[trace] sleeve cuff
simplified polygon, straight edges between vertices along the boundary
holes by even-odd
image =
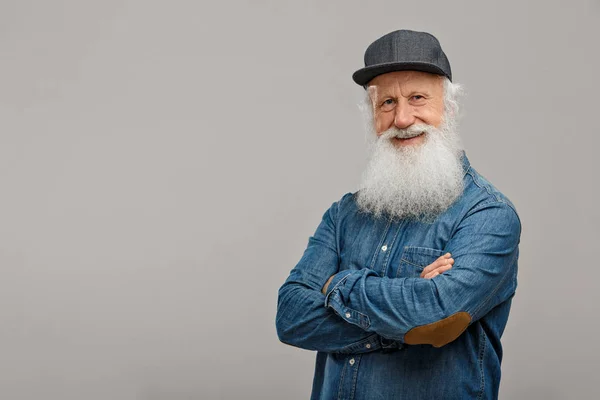
[[[370,320],[368,316],[348,307],[346,307],[340,294],[340,290],[350,275],[361,271],[349,270],[338,272],[329,284],[325,298],[324,306],[332,309],[346,321],[367,330],[370,325]]]
[[[351,270],[345,270],[339,272],[335,274],[329,285],[325,294],[325,301],[324,303],[325,307],[329,307],[329,302],[333,292],[338,290],[339,285],[345,281],[349,275],[354,271]]]

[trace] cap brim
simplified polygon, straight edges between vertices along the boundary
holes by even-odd
[[[426,72],[446,76],[450,79],[442,69],[430,63],[418,62],[391,62],[389,63],[383,63],[369,66],[356,71],[352,76],[353,80],[359,85],[364,86],[374,78],[379,75],[391,72],[407,70],[412,70]]]

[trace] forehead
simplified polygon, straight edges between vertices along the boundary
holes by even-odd
[[[419,71],[396,71],[377,76],[368,83],[368,90],[371,96],[383,95],[392,93],[406,95],[410,92],[415,91],[425,91],[431,94],[439,94],[443,89],[443,81],[442,76]]]

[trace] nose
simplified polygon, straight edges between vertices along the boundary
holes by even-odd
[[[394,120],[394,125],[400,129],[404,129],[410,126],[415,123],[415,118],[412,112],[410,105],[406,104],[402,104],[402,102],[398,102],[396,106]]]

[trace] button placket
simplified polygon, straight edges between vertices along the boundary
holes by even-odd
[[[340,379],[339,388],[337,399],[355,400],[356,387],[357,383],[358,371],[362,355],[357,355],[349,356],[349,357],[342,373],[342,378]]]
[[[381,255],[381,248],[386,242],[386,237],[388,236],[390,227],[392,223],[391,220],[385,221],[385,227],[383,230],[377,246],[373,254],[370,264],[369,268],[377,272],[379,272],[376,267],[379,259]]]
[[[383,256],[381,271],[379,273],[380,276],[386,276],[389,261],[392,253],[391,248],[395,244],[403,223],[402,222],[398,223],[394,233],[392,239],[382,246],[381,249],[384,255]],[[390,225],[390,231],[393,226],[395,225]],[[388,232],[389,234],[389,229]]]

